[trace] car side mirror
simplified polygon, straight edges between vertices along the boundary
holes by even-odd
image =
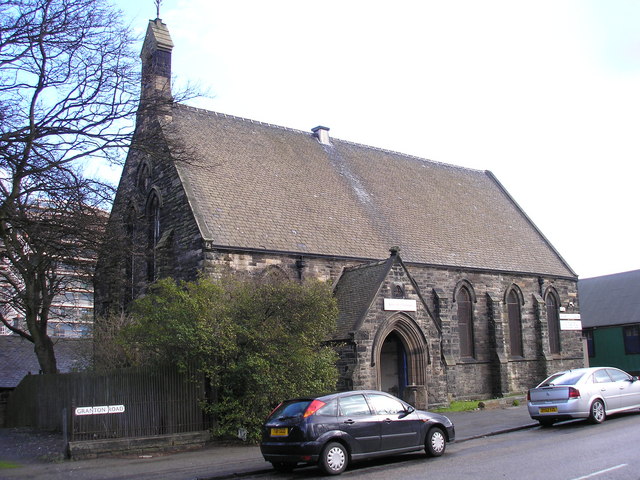
[[[409,405],[405,405],[405,409],[404,411],[399,413],[399,418],[404,418],[409,415],[413,413],[416,409],[413,406]]]

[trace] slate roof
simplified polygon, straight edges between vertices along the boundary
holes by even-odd
[[[583,328],[597,327],[630,324],[640,324],[640,269],[627,272],[578,280],[578,287],[580,312]]]
[[[391,257],[387,260],[355,267],[345,268],[337,282],[334,291],[338,306],[339,316],[337,322],[337,329],[334,335],[334,339],[348,339],[350,332],[356,331],[364,317],[393,264],[393,258]]]
[[[187,145],[191,152],[189,162],[175,162],[204,239],[219,247],[251,249],[376,260],[387,257],[390,246],[400,246],[404,262],[491,270],[552,275],[575,278],[575,274],[490,172],[463,168],[331,138],[331,146],[322,145],[312,133],[285,128],[177,104],[173,108],[171,121],[163,128],[170,143]]]
[[[32,343],[16,335],[2,335],[0,339],[0,388],[15,388],[27,374],[38,374],[40,369]],[[64,373],[82,370],[88,366],[92,348],[92,339],[61,339],[54,339],[56,356],[59,372]]]

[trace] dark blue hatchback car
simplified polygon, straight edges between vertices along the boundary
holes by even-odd
[[[439,456],[443,454],[447,443],[455,440],[455,430],[451,421],[443,415],[419,410],[391,395],[377,391],[351,391],[310,398],[301,398],[284,401],[271,413],[263,427],[261,446],[263,457],[273,465],[276,470],[292,470],[298,463],[317,464],[328,474],[341,474],[351,461],[405,453],[424,449],[428,456]]]

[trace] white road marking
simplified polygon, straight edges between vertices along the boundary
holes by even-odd
[[[571,480],[582,480],[587,479],[615,470],[628,466],[628,464],[621,464],[619,465],[595,472],[585,476],[579,477]]]

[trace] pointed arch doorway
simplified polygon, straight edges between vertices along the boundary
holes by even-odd
[[[408,383],[407,354],[403,344],[400,338],[396,332],[391,332],[383,342],[380,353],[380,378],[381,390],[385,392],[390,393],[402,399]]]
[[[426,376],[427,366],[429,362],[427,342],[421,329],[412,318],[403,314],[393,316],[379,328],[374,341],[372,364],[376,366],[377,380],[377,388],[393,394],[422,408],[426,402]]]

